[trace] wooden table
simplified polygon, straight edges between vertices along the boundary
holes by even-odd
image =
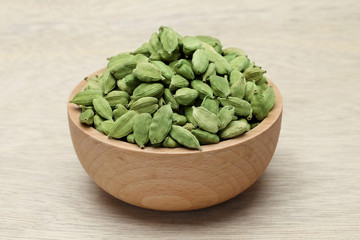
[[[286,1],[186,1],[75,1],[0,1],[0,110],[0,239],[268,239],[360,239],[360,140],[360,93],[359,69],[360,63],[360,1],[301,1],[297,3]],[[93,183],[82,168],[73,149],[66,119],[66,101],[71,90],[82,78],[105,65],[106,57],[135,48],[148,39],[160,25],[169,25],[184,35],[206,34],[220,38],[225,46],[239,46],[246,50],[250,58],[268,71],[267,76],[276,83],[283,95],[284,103],[283,125],[277,149],[272,161],[265,173],[254,185],[241,195],[221,205],[197,211],[172,213],[151,211],[131,206],[110,196]]]

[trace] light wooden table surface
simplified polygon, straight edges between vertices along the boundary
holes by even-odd
[[[324,1],[309,0],[292,3],[288,1],[175,1],[42,1],[0,0],[0,235],[0,239],[297,239],[360,239],[360,78],[360,1]],[[225,46],[239,46],[246,50],[250,58],[267,70],[267,76],[275,82],[282,93],[284,101],[283,125],[277,149],[271,163],[263,176],[243,194],[221,205],[197,211],[173,213],[150,211],[128,205],[108,195],[93,183],[82,168],[72,147],[66,116],[66,101],[71,90],[82,78],[105,65],[108,56],[135,48],[147,39],[161,25],[169,25],[184,35],[207,34],[220,38]]]

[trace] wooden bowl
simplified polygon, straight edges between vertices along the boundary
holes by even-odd
[[[79,121],[80,110],[76,104],[67,104],[69,126],[73,144],[77,155],[82,165],[90,177],[104,190],[115,197],[130,204],[149,209],[168,211],[180,211],[204,208],[221,203],[238,195],[254,183],[264,171],[273,156],[277,143],[280,131],[282,114],[282,99],[279,91],[275,85],[269,81],[273,87],[276,95],[276,103],[269,115],[255,128],[239,137],[215,144],[202,146],[202,151],[179,148],[172,149],[147,147],[141,150],[137,145],[109,138],[93,128],[82,125]],[[70,95],[69,100],[86,86],[86,81],[82,80],[75,88]],[[100,69],[89,77],[99,74],[104,70]]]

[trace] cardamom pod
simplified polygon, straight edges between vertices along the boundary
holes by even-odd
[[[101,124],[104,120],[98,115],[96,114],[93,119],[93,122],[96,130],[104,134],[105,134],[102,128]]]
[[[222,45],[219,39],[209,36],[203,35],[199,35],[195,37],[200,40],[200,41],[209,45],[214,48],[214,49],[218,54],[222,54]]]
[[[189,131],[191,131],[196,128],[192,123],[187,123],[181,127],[183,127],[183,128]]]
[[[211,77],[210,75],[210,80],[211,88],[213,89],[214,95],[220,97],[224,98],[229,96],[231,92],[229,84],[227,80],[227,79],[224,78],[216,75],[212,75]]]
[[[185,116],[188,122],[194,126],[194,128],[198,126],[196,122],[193,117],[193,108],[191,107],[186,107],[185,110]]]
[[[129,110],[122,104],[117,104],[114,110],[113,111],[113,115],[115,120],[117,119],[126,113]]]
[[[250,60],[244,55],[242,55],[237,57],[230,62],[231,69],[234,70],[242,71],[247,68],[250,63]]]
[[[142,83],[142,82],[135,78],[136,77],[132,74],[130,74],[126,76],[122,79],[126,85],[128,87],[133,91],[136,87]]]
[[[228,61],[221,55],[217,52],[215,50],[213,47],[205,43],[202,44],[202,49],[204,49],[208,55],[209,59],[209,61],[214,63],[215,65],[215,69],[218,74],[221,75],[229,74],[231,71],[231,67]]]
[[[130,86],[127,86],[124,80],[124,77],[123,79],[119,79],[117,82],[117,85],[119,89],[129,94],[130,95],[132,94],[134,89],[129,87]]]
[[[214,98],[213,93],[213,91],[211,87],[207,84],[202,81],[198,80],[195,80],[191,81],[191,87],[196,90],[199,94],[199,98],[202,99],[206,98],[205,97],[211,98],[213,99]]]
[[[129,98],[130,98],[129,94],[124,91],[110,91],[105,98],[111,107],[115,107],[118,103],[119,104],[125,105],[128,104]]]
[[[70,100],[70,103],[74,103],[74,104],[87,106],[92,105],[93,101],[93,99],[104,96],[103,95],[103,92],[99,90],[84,90],[86,91],[79,92],[74,96],[72,100]]]
[[[216,99],[211,99],[207,97],[205,97],[202,102],[201,105],[201,107],[203,107],[210,111],[211,112],[215,114],[217,114],[219,110],[219,104],[220,102]]]
[[[182,47],[183,51],[186,56],[190,56],[193,52],[202,47],[202,42],[198,39],[195,37],[190,36],[186,36],[183,38]]]
[[[164,77],[165,78],[164,83],[169,84],[170,84],[171,79],[172,77],[175,73],[172,68],[167,65],[161,61],[152,61],[152,63],[156,65],[159,69],[161,73]]]
[[[192,80],[196,77],[195,76],[190,63],[184,59],[180,59],[174,66],[174,69],[176,73],[186,78],[187,79]]]
[[[195,129],[190,132],[197,138],[201,145],[202,144],[214,144],[219,142],[220,140],[220,139],[216,134],[212,133],[199,129]]]
[[[147,62],[142,62],[137,64],[135,69],[132,72],[135,77],[141,81],[146,82],[154,82],[166,79],[161,75],[160,69],[155,65],[155,64]]]
[[[165,51],[170,54],[175,50],[178,45],[178,36],[177,34],[172,28],[164,26],[161,26],[159,30],[160,34],[160,41]]]
[[[134,119],[138,114],[136,111],[130,110],[129,110],[115,121],[115,122],[109,131],[108,137],[111,138],[121,138],[126,136],[132,132],[133,131]]]
[[[221,139],[228,139],[236,137],[241,135],[246,132],[250,130],[250,126],[247,122],[246,119],[242,119],[240,120],[234,121],[230,122],[230,123],[226,128],[221,131],[220,131],[219,135]]]
[[[219,119],[220,123],[219,130],[221,130],[225,128],[233,119],[233,117],[235,113],[235,108],[233,106],[229,105],[222,107],[217,115],[217,116]]]
[[[135,88],[131,97],[131,99],[135,100],[139,99],[143,97],[153,97],[160,98],[162,95],[164,90],[164,86],[160,83],[142,83],[137,87]]]
[[[204,73],[208,67],[209,63],[209,58],[207,53],[202,49],[197,49],[194,53],[192,57],[192,67],[195,74],[199,75]]]
[[[135,142],[139,145],[140,148],[145,148],[145,146],[149,140],[149,133],[150,125],[152,122],[152,118],[150,114],[148,113],[142,113],[135,117],[133,129]]]
[[[149,130],[149,137],[152,144],[154,144],[161,143],[165,138],[168,134],[171,128],[172,122],[172,118],[173,112],[170,105],[166,105],[156,110],[158,111],[154,113],[152,121]]]
[[[183,115],[181,115],[177,113],[173,113],[172,119],[172,123],[175,125],[180,125],[180,126],[184,125],[187,121],[186,117]]]
[[[126,140],[127,138],[127,142],[131,143],[135,143],[134,134],[132,133],[128,135],[127,134]]]
[[[180,75],[176,75],[178,74],[174,75],[173,75],[171,79],[170,85],[169,87],[170,91],[174,91],[178,89],[179,88],[183,88],[188,86],[189,85],[189,81]]]
[[[161,107],[165,105],[166,105],[166,103],[163,97],[161,97],[160,99],[159,97],[158,103],[159,107]]]
[[[258,92],[258,89],[256,84],[254,83],[256,82],[248,81],[247,81],[245,85],[245,92],[244,99],[249,102],[250,102],[252,97],[253,97],[255,92]]]
[[[220,102],[222,106],[227,106],[229,105],[234,107],[235,109],[235,114],[239,116],[246,117],[247,117],[251,114],[252,110],[252,108],[249,102],[246,101],[236,97],[230,97],[226,98],[219,98]]]
[[[109,120],[112,120],[112,110],[110,105],[106,99],[102,97],[98,97],[93,100],[93,105],[96,112],[98,114],[102,117]]]
[[[80,122],[91,126],[93,123],[94,117],[94,113],[92,109],[86,109],[86,110],[81,112],[80,115],[79,120],[80,118]]]
[[[246,53],[242,49],[234,47],[231,47],[223,49],[223,55],[231,55],[233,54],[237,56],[242,56],[242,55],[246,56]]]
[[[175,148],[179,147],[179,145],[174,139],[169,136],[167,136],[162,143],[162,146],[168,148]]]
[[[217,115],[202,107],[197,107],[193,106],[193,117],[197,125],[198,126],[202,129],[211,133],[217,133],[219,128],[220,123],[218,118]]]
[[[237,82],[239,80],[244,79],[245,81],[245,78],[243,74],[242,72],[241,74],[241,72],[237,70],[233,70],[232,72],[231,70],[230,76],[230,80],[229,78],[230,82],[229,81],[231,87],[235,82]]]
[[[139,113],[146,113],[153,114],[158,108],[159,107],[157,103],[158,103],[158,99],[153,97],[144,97],[135,101],[135,102],[130,105],[130,109],[138,112]]]
[[[230,88],[231,93],[230,96],[235,97],[239,97],[237,98],[243,99],[245,95],[245,88],[246,82],[245,78],[241,78],[234,81]]]
[[[201,147],[199,142],[197,138],[189,131],[180,126],[174,125],[171,128],[170,135],[175,141],[184,146],[192,149],[196,149],[201,150]]]
[[[149,62],[149,58],[146,56],[142,54],[138,54],[134,55],[135,62],[138,64],[138,63],[143,62]]]
[[[205,72],[202,77],[202,81],[205,82],[208,80],[209,80],[210,76],[215,75],[216,75],[215,64],[210,62],[208,66],[206,71]]]
[[[267,100],[267,107],[269,111],[274,107],[275,103],[275,93],[272,86],[269,86],[263,93],[263,94]]]
[[[234,54],[229,54],[231,55],[224,55],[224,57],[229,63],[238,56]]]
[[[107,136],[108,134],[109,136],[109,133],[114,125],[116,123],[112,120],[106,120],[102,122],[101,123],[101,128]]]
[[[130,53],[134,55],[138,54],[142,54],[148,57],[150,57],[151,53],[149,49],[149,47],[150,43],[146,42],[147,43],[144,43],[138,48],[132,52]]]
[[[131,74],[137,65],[135,57],[132,55],[130,55],[128,56],[115,61],[111,67],[109,69],[112,75],[117,79],[121,79],[125,77],[126,75]]]
[[[180,88],[182,89],[178,89],[175,94],[174,97],[176,101],[177,102],[182,105],[187,106],[193,103],[198,96],[199,93],[196,90],[188,88]]]
[[[107,63],[107,68],[110,69],[120,61],[123,59],[128,59],[126,58],[130,59],[134,57],[129,53],[121,53],[119,54],[118,54],[114,56],[107,58],[108,61],[109,59],[108,65]]]
[[[102,85],[102,81],[103,79],[98,77],[98,75],[95,75],[95,76],[91,78],[87,78],[87,76],[85,79],[90,90],[101,90],[103,89]]]
[[[263,76],[264,73],[266,73],[266,71],[256,66],[252,68],[248,68],[244,71],[244,75],[246,79],[246,81],[252,81],[257,82],[261,80]]]
[[[169,89],[167,87],[164,91],[164,92],[163,96],[166,103],[166,104],[170,104],[172,109],[176,110],[179,109],[179,104],[175,99],[173,95]]]
[[[253,114],[258,121],[262,121],[269,113],[270,110],[269,107],[268,99],[263,94],[256,92],[255,92],[253,97],[251,99],[251,106],[253,110]]]

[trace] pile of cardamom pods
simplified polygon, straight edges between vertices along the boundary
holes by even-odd
[[[214,37],[206,36],[182,36],[169,27],[161,26],[158,33],[153,33],[149,41],[143,44],[133,52],[127,53],[121,53],[108,59],[108,64],[102,75],[86,78],[87,86],[82,92],[77,93],[70,102],[79,105],[81,110],[80,117],[80,122],[93,127],[110,138],[121,139],[129,142],[138,144],[141,149],[147,146],[173,148],[183,146],[188,148],[201,150],[201,145],[217,143],[221,140],[225,140],[239,136],[256,126],[265,118],[273,107],[275,102],[275,93],[263,75],[266,71],[249,60],[248,56],[241,49],[232,47],[223,49],[220,41]]]

